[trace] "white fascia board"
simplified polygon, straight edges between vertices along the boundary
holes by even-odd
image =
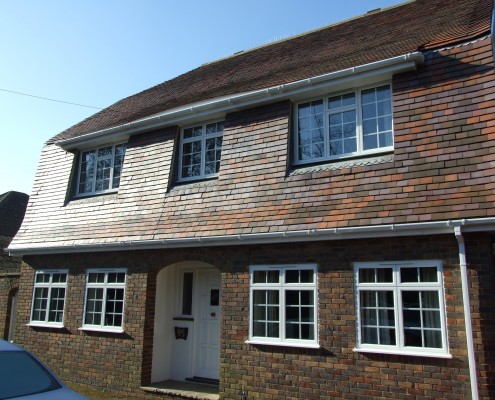
[[[131,135],[145,132],[173,125],[182,125],[225,116],[227,113],[286,99],[298,99],[319,93],[337,90],[341,86],[362,85],[365,81],[390,79],[393,75],[414,69],[425,60],[422,52],[414,52],[391,58],[338,71],[290,83],[254,91],[216,98],[176,108],[128,123],[76,137],[57,141],[56,144],[66,150],[98,145],[98,144],[124,140]]]
[[[462,227],[462,232],[482,232],[495,231],[495,218],[487,218],[452,220],[448,220],[433,222],[398,224],[376,225],[357,227],[300,230],[269,233],[245,234],[218,236],[208,236],[188,238],[178,238],[97,243],[89,244],[59,245],[46,245],[42,243],[29,246],[11,246],[4,250],[12,256],[97,252],[164,249],[217,246],[250,245],[301,242],[337,240],[433,235],[448,234],[454,234],[456,227]]]

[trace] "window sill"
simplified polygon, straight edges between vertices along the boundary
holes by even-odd
[[[451,359],[454,357],[451,354],[447,353],[438,353],[430,351],[430,352],[413,351],[397,350],[382,348],[354,348],[353,351],[359,353],[385,354],[393,355],[408,356],[413,356],[434,358]]]
[[[252,340],[251,340],[249,340],[245,341],[246,344],[271,346],[288,347],[305,348],[318,349],[322,347],[319,344],[315,343],[307,343],[283,342],[279,341],[275,342],[275,341]]]
[[[96,327],[88,326],[84,326],[79,328],[78,329],[78,330],[83,331],[99,332],[114,333],[123,333],[124,329],[119,327],[115,328],[105,327]]]
[[[393,152],[387,151],[388,152],[379,153],[371,155],[350,157],[346,159],[323,160],[305,163],[294,163],[292,166],[292,170],[289,175],[296,175],[321,171],[331,171],[360,166],[367,166],[385,163],[394,162],[394,157]]]
[[[65,329],[65,325],[64,327],[63,323],[49,323],[35,322],[31,322],[27,324],[26,325],[26,326],[40,328],[44,328],[61,329]]]

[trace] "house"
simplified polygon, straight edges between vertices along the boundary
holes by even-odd
[[[12,257],[4,250],[10,243],[21,225],[25,212],[29,197],[27,194],[14,191],[10,191],[0,195],[0,338],[7,340],[13,339],[15,323],[17,296],[19,286],[20,268],[22,261],[21,257]]]
[[[415,0],[218,60],[118,102],[48,140],[43,149],[26,218],[7,251],[23,258],[15,341],[40,355],[64,380],[110,389],[135,398],[270,399],[388,398],[447,399],[495,398],[495,271],[493,262],[495,225],[495,91],[491,0]]]

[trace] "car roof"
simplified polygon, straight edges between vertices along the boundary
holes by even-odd
[[[7,341],[0,339],[0,351],[24,351],[23,349],[16,345]]]

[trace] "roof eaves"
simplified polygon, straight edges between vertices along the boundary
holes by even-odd
[[[74,137],[56,141],[55,144],[66,150],[70,150],[91,145],[96,145],[105,142],[123,140],[131,135],[175,124],[185,123],[223,115],[230,112],[270,102],[291,98],[327,88],[339,80],[358,78],[368,75],[386,74],[390,76],[397,73],[415,69],[417,65],[422,63],[424,59],[422,52],[416,52],[402,55],[313,77],[298,81],[266,88],[254,91],[216,98],[206,101],[172,109],[147,117],[116,126]]]

